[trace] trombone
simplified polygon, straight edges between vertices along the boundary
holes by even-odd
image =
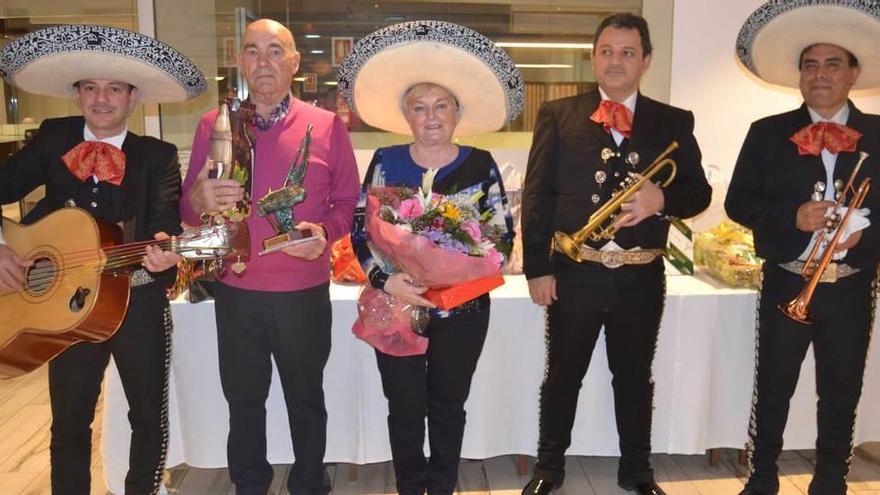
[[[804,265],[802,273],[807,282],[798,296],[787,303],[777,306],[785,315],[798,322],[805,324],[813,323],[808,310],[811,300],[823,274],[826,270],[832,259],[845,227],[849,221],[854,210],[860,208],[870,188],[871,177],[865,177],[860,183],[858,189],[853,189],[854,181],[864,161],[868,158],[869,154],[863,151],[859,155],[859,159],[838,198],[826,225],[817,237],[816,241]],[[853,191],[853,197],[846,212],[841,219],[840,212],[849,191]],[[824,251],[817,262],[819,249],[825,243]],[[833,230],[834,234],[826,244],[826,239]]]
[[[558,230],[554,235],[554,241],[555,249],[577,262],[583,261],[580,256],[580,246],[588,240],[598,241],[604,239],[613,239],[617,230],[613,223],[606,227],[602,227],[609,218],[613,219],[625,201],[644,186],[644,184],[665,167],[669,166],[671,170],[669,177],[659,186],[666,187],[674,180],[677,171],[676,162],[667,156],[679,147],[678,141],[674,141],[642,172],[642,176],[637,179],[631,173],[623,182],[623,188],[612,195],[611,199],[591,215],[587,223],[582,228],[570,235]]]

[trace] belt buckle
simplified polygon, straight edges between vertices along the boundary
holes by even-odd
[[[838,263],[829,263],[824,271],[820,277],[819,281],[822,283],[834,283],[838,281]]]
[[[602,251],[601,262],[606,268],[613,269],[619,268],[619,267],[624,265],[622,251]]]

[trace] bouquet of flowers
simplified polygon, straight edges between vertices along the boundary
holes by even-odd
[[[365,223],[374,257],[384,264],[386,272],[406,272],[416,284],[431,288],[424,296],[442,309],[449,309],[477,297],[502,284],[501,268],[511,247],[504,239],[506,228],[490,224],[492,210],[480,214],[478,204],[483,192],[441,195],[431,191],[436,170],[430,170],[423,175],[421,187],[416,191],[405,188],[372,188],[367,198]],[[418,318],[425,313],[381,291],[367,287],[362,293],[358,303],[359,317],[353,328],[355,334],[383,352],[394,355],[410,355],[424,353],[427,347],[427,339],[413,331],[414,315]]]

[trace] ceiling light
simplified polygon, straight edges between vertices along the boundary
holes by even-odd
[[[503,48],[530,48],[553,49],[572,49],[593,50],[593,43],[577,43],[555,42],[495,42],[496,46]]]
[[[310,50],[310,53],[313,54],[322,54],[326,52],[324,50],[316,49],[314,50]]]
[[[527,69],[568,69],[573,68],[573,65],[567,64],[515,64],[516,68]]]
[[[316,39],[321,38],[321,35],[319,34],[305,34],[305,36],[304,37],[308,39]]]
[[[221,81],[225,79],[225,76],[215,76],[214,79],[216,81]]]
[[[337,86],[338,84],[338,82],[336,81],[327,81],[323,83],[324,85],[333,86]]]
[[[303,77],[297,77],[293,78],[293,81],[300,82],[306,81],[304,80],[307,78]]]

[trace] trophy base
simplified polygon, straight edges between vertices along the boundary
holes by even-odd
[[[309,228],[305,230],[293,230],[287,233],[282,234],[267,238],[262,241],[263,250],[259,252],[261,256],[279,251],[283,248],[304,242],[309,242],[317,239]]]

